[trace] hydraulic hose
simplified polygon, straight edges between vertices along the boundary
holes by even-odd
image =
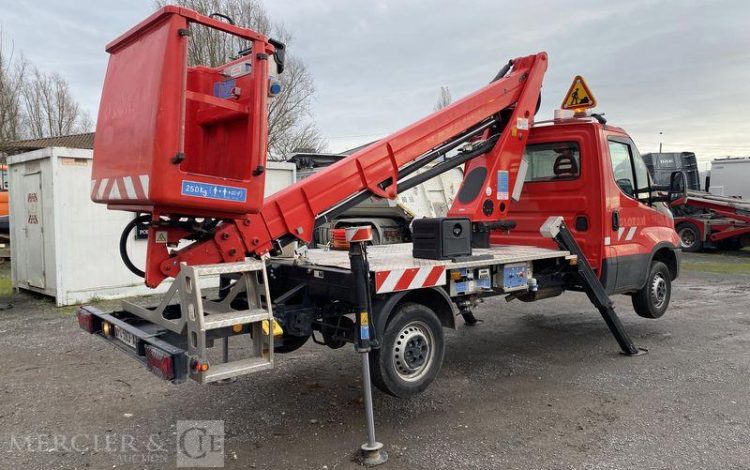
[[[509,60],[507,64],[504,65],[492,80],[491,83],[496,81],[504,77],[508,72],[512,66],[513,64],[513,60]]]
[[[151,221],[151,214],[146,214],[135,218],[126,225],[120,237],[119,246],[120,255],[126,267],[134,274],[142,278],[145,278],[145,272],[134,265],[131,260],[127,252],[127,243],[130,232],[139,224],[148,223]]]
[[[144,214],[130,221],[124,228],[120,238],[119,245],[120,256],[128,269],[134,274],[140,277],[145,277],[145,272],[141,270],[133,264],[127,252],[127,243],[130,232],[139,224],[150,224],[152,219],[150,214]],[[211,235],[213,230],[219,225],[222,219],[205,219],[200,228],[196,230],[194,225],[178,222],[173,224],[172,226],[184,228],[186,230],[194,230],[191,234],[185,237],[185,239],[192,240],[200,240]]]

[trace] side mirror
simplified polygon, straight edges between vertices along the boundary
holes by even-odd
[[[622,179],[618,179],[616,182],[619,188],[626,194],[632,197],[635,193],[632,181],[630,179],[624,178]]]
[[[687,183],[685,174],[681,171],[676,171],[671,173],[668,197],[669,202],[680,204],[679,200],[684,200],[687,196]]]

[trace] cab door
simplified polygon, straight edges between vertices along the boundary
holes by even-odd
[[[519,200],[511,204],[510,219],[516,222],[516,228],[508,232],[495,230],[491,236],[491,244],[530,245],[554,249],[559,249],[555,241],[542,236],[538,230],[548,217],[561,215],[593,269],[599,274],[602,260],[603,217],[604,211],[602,200],[601,162],[598,145],[600,141],[593,125],[586,123],[582,125],[563,125],[534,128],[526,147],[524,158],[528,167]]]
[[[651,182],[647,168],[632,140],[626,136],[609,134],[607,138],[607,148],[609,155],[610,171],[604,171],[605,187],[608,194],[607,201],[608,222],[605,231],[604,244],[608,253],[606,265],[606,287],[609,292],[626,292],[640,289],[647,275],[652,251],[655,243],[650,227],[661,224],[655,222],[655,218],[660,220],[665,216],[649,205]]]

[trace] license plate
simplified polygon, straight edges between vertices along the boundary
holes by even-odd
[[[115,326],[114,329],[115,337],[124,343],[132,347],[132,348],[136,348],[136,341],[135,336],[131,333],[124,330],[119,327]]]

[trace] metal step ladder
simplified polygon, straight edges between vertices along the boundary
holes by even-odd
[[[190,377],[200,383],[210,383],[228,379],[273,367],[273,345],[274,323],[272,314],[265,261],[249,259],[244,262],[196,266],[182,265],[178,279],[181,309],[186,322],[188,364]],[[221,288],[219,300],[210,300],[204,297],[201,290],[201,277],[236,274],[236,280]],[[249,342],[250,354],[240,359],[230,360],[229,353],[230,338],[233,342]],[[222,353],[221,363],[209,357],[209,351],[214,341],[221,341]],[[267,301],[263,308],[263,296]],[[234,308],[239,303],[243,308]]]

